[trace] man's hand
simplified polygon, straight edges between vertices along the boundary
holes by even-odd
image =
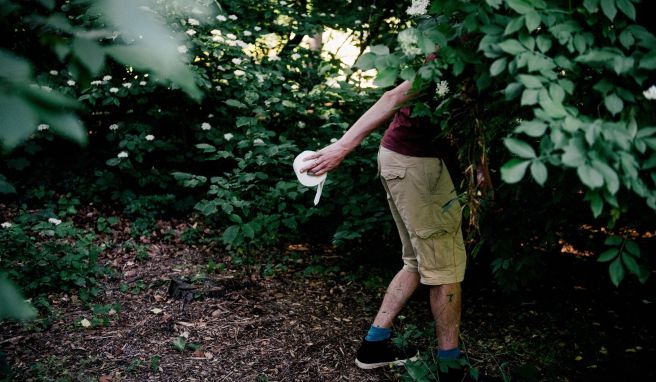
[[[302,173],[307,171],[309,175],[314,175],[318,176],[337,168],[342,161],[350,151],[344,144],[338,141],[330,145],[305,158],[305,162],[311,162],[300,170]]]

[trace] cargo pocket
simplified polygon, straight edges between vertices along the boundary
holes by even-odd
[[[422,247],[419,260],[421,267],[427,270],[450,270],[454,268],[456,264],[455,253],[455,232],[450,232],[446,227],[438,226],[434,226],[414,230],[420,241]]]
[[[462,212],[460,204],[455,193],[450,193],[448,194],[436,194],[432,195],[433,201],[431,202],[435,203],[435,217],[436,227],[438,227],[449,233],[457,232],[461,223]]]
[[[381,169],[381,176],[385,182],[390,188],[399,183],[405,178],[406,172],[406,167],[386,166]]]

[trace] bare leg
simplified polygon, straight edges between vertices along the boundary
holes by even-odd
[[[439,349],[447,350],[458,347],[459,343],[459,333],[461,313],[461,292],[460,283],[449,284],[434,286],[430,287],[430,301],[432,312],[436,322],[436,329]]]
[[[391,328],[394,319],[403,307],[408,299],[413,293],[419,285],[419,273],[408,271],[402,269],[396,275],[390,283],[387,290],[380,308],[375,318],[373,325],[382,328]]]

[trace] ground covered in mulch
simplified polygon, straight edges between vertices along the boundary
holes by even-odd
[[[123,220],[105,240],[110,243],[100,262],[116,271],[104,281],[103,293],[90,304],[81,303],[74,294],[51,294],[53,312],[49,319],[24,325],[4,323],[0,327],[0,347],[12,369],[9,380],[144,381],[395,381],[401,379],[404,369],[360,370],[354,364],[354,354],[383,294],[385,283],[395,270],[394,258],[370,262],[372,256],[347,255],[330,247],[291,244],[267,253],[229,254],[206,229],[193,245],[180,237],[194,222],[161,221],[151,236],[136,239],[148,252],[139,254],[120,243],[132,240],[128,222]],[[640,286],[628,279],[620,290],[611,286],[602,268],[589,259],[559,254],[545,265],[545,276],[540,285],[513,295],[502,294],[491,280],[488,267],[472,262],[465,282],[462,341],[472,364],[484,372],[521,381],[647,379],[656,376],[650,368],[656,345],[653,308],[654,282]],[[425,350],[435,346],[426,290],[421,288],[403,312],[396,331],[401,337]],[[171,295],[171,280],[184,289]],[[190,284],[194,290],[183,290]]]

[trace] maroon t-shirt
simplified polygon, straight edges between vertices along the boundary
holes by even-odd
[[[428,118],[410,118],[412,111],[412,107],[404,107],[397,111],[392,121],[384,134],[381,143],[383,147],[400,154],[417,157],[440,157],[440,151],[436,143],[436,139],[440,131],[438,127],[430,123]]]

